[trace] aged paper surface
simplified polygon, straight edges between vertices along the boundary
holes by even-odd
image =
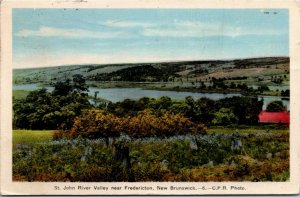
[[[300,27],[299,1],[266,1],[181,1],[177,0],[157,1],[106,1],[82,0],[23,1],[1,1],[1,181],[1,193],[8,195],[136,195],[157,194],[161,195],[248,194],[299,194],[300,134],[299,78],[300,72]],[[231,101],[230,97],[255,95],[263,101],[254,100],[241,107],[233,107],[239,100]],[[139,100],[143,97],[153,97],[146,109],[134,111],[137,102],[144,102],[138,107],[143,108],[147,99]],[[76,113],[84,103],[88,98],[88,111],[82,115]],[[261,104],[259,116],[250,116],[256,103]],[[37,93],[43,95],[37,98],[29,92],[43,87],[48,88]],[[196,110],[205,101],[201,97],[208,97],[208,103],[201,112]],[[280,102],[273,108],[266,105],[275,100]],[[85,95],[85,81],[89,87],[89,93]],[[65,81],[73,86],[62,86]],[[65,130],[67,134],[56,130]],[[172,107],[165,107],[169,102]]]

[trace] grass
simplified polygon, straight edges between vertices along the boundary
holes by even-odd
[[[23,144],[32,145],[40,143],[45,142],[52,140],[52,136],[55,131],[51,130],[14,130],[13,133],[13,148],[14,146],[15,148],[16,144]]]
[[[17,99],[21,99],[26,98],[26,97],[29,93],[31,91],[19,90],[13,90],[13,98]]]
[[[14,130],[13,133],[13,145],[20,144],[26,144],[31,145],[39,143],[46,142],[52,140],[52,135],[53,135],[55,131],[53,130]],[[259,127],[241,128],[212,127],[208,128],[208,134],[215,133],[231,134],[235,132],[236,132],[236,130],[242,134],[249,133],[247,134],[256,133],[275,133],[280,134],[289,132],[289,128],[279,128],[277,129],[265,127]]]
[[[86,141],[82,139],[70,140],[59,140],[54,143],[40,143],[50,141],[53,131],[41,131],[19,130],[14,130],[14,143],[23,143],[31,146],[20,146],[15,148],[13,152],[13,181],[81,181],[85,182],[128,181],[132,175],[134,181],[180,181],[178,182],[196,181],[287,181],[289,177],[289,138],[288,134],[273,135],[277,132],[286,132],[286,130],[274,129],[270,135],[259,136],[253,135],[243,137],[243,147],[242,151],[231,151],[230,135],[217,136],[213,135],[208,135],[204,137],[198,136],[197,139],[198,149],[191,148],[190,141],[177,138],[167,141],[163,139],[149,139],[143,142],[138,140],[128,142],[115,140],[121,146],[122,144],[128,147],[130,157],[131,169],[126,168],[125,164],[115,158],[115,147],[111,145],[107,146],[104,141]],[[223,128],[223,132],[229,132],[235,129]],[[240,132],[248,132],[248,129],[240,129]],[[264,130],[255,130],[258,133]],[[218,131],[214,127],[212,131]]]
[[[275,128],[259,126],[255,127],[255,126],[243,128],[231,127],[232,128],[226,127],[219,127],[215,126],[217,127],[212,127],[208,128],[208,133],[216,133],[231,134],[236,132],[237,131],[242,134],[264,133],[277,134],[288,133],[290,129],[286,128]]]

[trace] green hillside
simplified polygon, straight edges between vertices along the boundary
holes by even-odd
[[[215,61],[190,61],[172,62],[150,63],[118,64],[110,64],[102,65],[98,64],[84,65],[71,65],[42,68],[20,69],[14,69],[13,74],[13,80],[15,84],[24,83],[49,83],[55,81],[59,81],[71,77],[76,74],[80,74],[84,76],[87,81],[118,81],[141,82],[156,82],[169,81],[173,82],[180,81],[186,81],[190,82],[195,81],[206,81],[212,78],[225,78],[229,80],[237,77],[252,81],[262,81],[267,80],[275,82],[275,81],[272,77],[282,78],[281,82],[285,80],[288,81],[289,69],[289,57],[266,57],[264,58],[258,58]]]

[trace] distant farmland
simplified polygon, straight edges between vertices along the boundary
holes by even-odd
[[[258,58],[231,60],[213,61],[192,61],[172,62],[150,63],[118,64],[110,64],[102,65],[98,64],[86,65],[71,65],[43,68],[21,69],[14,69],[13,74],[14,83],[50,83],[50,82],[63,80],[71,77],[76,74],[80,74],[84,76],[87,81],[127,81],[140,82],[185,81],[189,82],[198,81],[206,81],[212,78],[225,78],[246,77],[250,81],[264,80],[273,76],[282,76],[289,77],[289,57],[266,57],[264,58]]]

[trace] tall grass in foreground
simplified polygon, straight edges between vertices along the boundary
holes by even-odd
[[[218,133],[194,136],[188,135],[175,136],[166,138],[151,137],[134,139],[128,136],[117,138],[111,144],[107,145],[104,139],[87,140],[79,138],[71,140],[63,139],[49,141],[52,131],[14,131],[15,143],[13,154],[13,181],[83,181],[87,182],[104,181],[198,181],[287,181],[289,177],[289,134],[285,132],[273,132],[241,133],[243,147],[239,150],[233,150],[231,140],[233,135]],[[124,145],[129,148],[130,168],[123,167],[124,162],[119,163],[115,159],[116,146],[114,144]]]

